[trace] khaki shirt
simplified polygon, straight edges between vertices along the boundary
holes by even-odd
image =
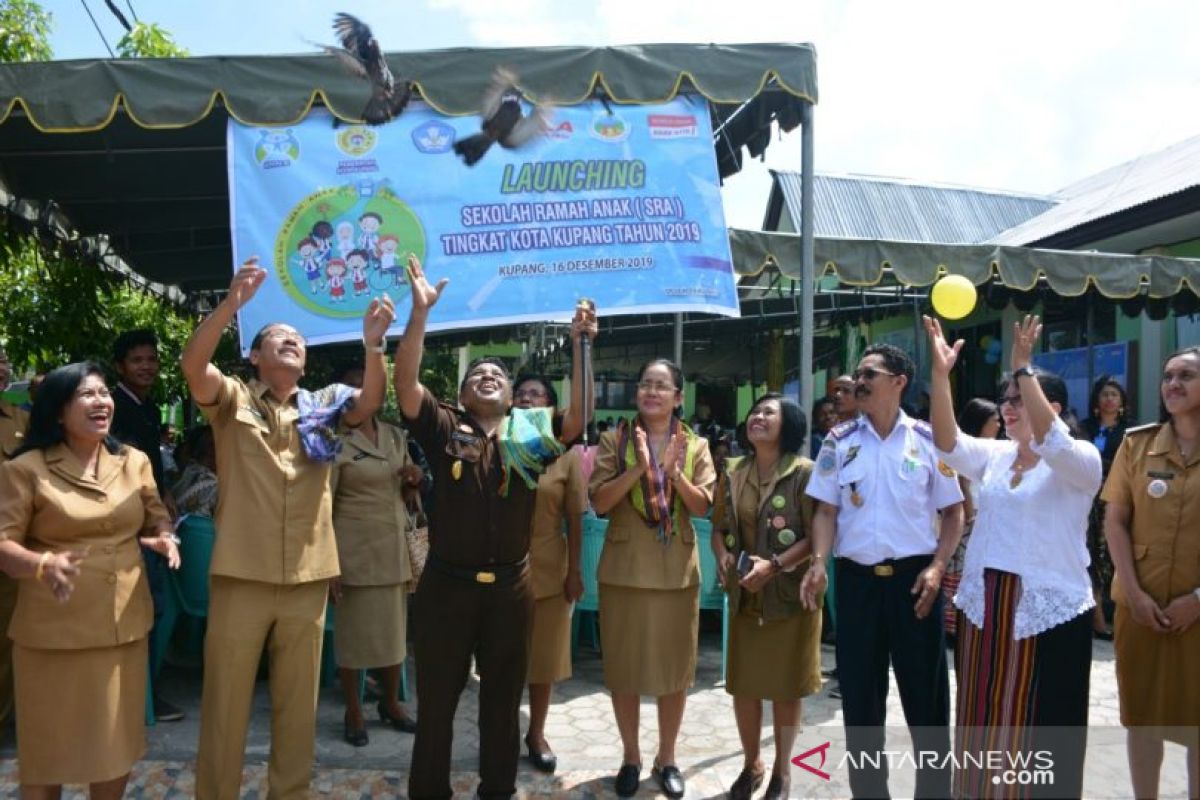
[[[598,583],[645,589],[675,590],[699,585],[700,576],[695,530],[688,512],[681,504],[676,516],[676,527],[666,544],[659,540],[657,528],[648,527],[636,510],[627,494],[608,513],[609,524],[598,570]],[[594,469],[589,485],[591,492],[618,475],[617,433],[609,430],[601,435]],[[711,494],[716,475],[707,440],[697,437],[692,440],[693,468],[691,483]]]
[[[0,463],[11,457],[24,441],[24,436],[28,426],[29,417],[27,412],[0,398]]]
[[[1155,424],[1128,430],[1113,462],[1101,495],[1101,500],[1131,509],[1130,528],[1133,560],[1139,584],[1162,608],[1174,598],[1192,591],[1200,584],[1200,453],[1193,453],[1186,465],[1170,424]],[[1127,606],[1128,600],[1117,577],[1112,588],[1113,599]]]
[[[69,600],[60,605],[47,584],[33,579],[20,580],[17,604],[8,634],[14,641],[26,647],[46,649],[78,649],[119,645],[145,637],[153,621],[153,609],[137,537],[155,534],[170,525],[169,516],[158,495],[149,460],[140,450],[126,446],[115,455],[102,448],[96,478],[85,475],[82,465],[64,443],[42,450],[32,450],[0,466],[0,540],[12,540],[35,552],[89,548]]]
[[[531,533],[530,555],[534,595],[536,599],[542,599],[562,593],[569,565],[565,526],[569,518],[580,519],[586,510],[586,487],[577,453],[572,449],[552,463],[539,479]]]
[[[299,414],[295,394],[282,404],[275,400],[265,384],[253,379],[248,383],[226,376],[214,404],[200,406],[212,425],[216,447],[219,493],[215,526],[217,531],[210,574],[274,584],[295,584],[331,578],[340,573],[332,521],[332,497],[329,485],[330,463],[313,461],[304,453],[297,425]]]
[[[343,446],[334,464],[331,481],[333,496],[333,518],[342,583],[353,586],[375,586],[399,584],[412,579],[406,535],[410,519],[401,495],[401,485],[397,470],[410,463],[405,432],[395,426],[376,421],[378,444],[374,443],[360,429],[352,429],[343,435]]]

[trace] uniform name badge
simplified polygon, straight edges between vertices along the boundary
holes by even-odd
[[[1156,478],[1149,483],[1147,487],[1147,492],[1150,497],[1157,499],[1164,497],[1168,491],[1168,483],[1164,480],[1160,478]]]
[[[861,507],[864,501],[862,496],[859,492],[857,486],[857,482],[853,482],[850,484],[851,490],[851,497],[850,497],[852,504],[856,507]]]

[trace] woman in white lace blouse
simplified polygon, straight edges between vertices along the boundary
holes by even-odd
[[[948,345],[936,320],[924,318],[932,353],[931,419],[935,442],[945,463],[979,485],[977,514],[955,603],[965,613],[957,666],[956,748],[961,755],[955,779],[956,797],[1012,796],[1015,787],[992,783],[997,774],[974,767],[969,755],[991,750],[1048,751],[1052,752],[1055,796],[1081,797],[1091,654],[1091,610],[1093,606],[1086,536],[1090,506],[1101,482],[1101,457],[1093,444],[1072,437],[1065,384],[1058,376],[1032,370],[1030,354],[1042,330],[1037,317],[1027,317],[1014,327],[1010,377],[999,402],[1007,440],[976,439],[961,432],[954,421],[949,375],[964,342]]]

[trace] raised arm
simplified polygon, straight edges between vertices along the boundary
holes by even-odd
[[[394,302],[386,293],[380,298],[373,299],[363,316],[363,342],[366,349],[362,389],[356,392],[354,404],[344,414],[344,422],[351,427],[358,426],[376,413],[383,404],[386,393],[386,362],[385,357],[386,335],[395,317]]]
[[[414,419],[419,413],[424,392],[419,380],[419,373],[423,352],[424,337],[429,313],[440,297],[450,279],[444,277],[435,285],[429,284],[420,262],[414,254],[409,255],[408,269],[412,298],[412,308],[404,334],[397,344],[393,377],[397,401],[403,416]]]
[[[962,339],[957,340],[952,346],[947,343],[939,321],[928,316],[923,316],[924,326],[929,338],[931,357],[930,420],[936,447],[945,452],[952,452],[955,448],[959,432],[954,416],[949,376],[956,362],[964,343]]]
[[[1029,421],[1031,432],[1035,441],[1041,445],[1058,415],[1045,396],[1039,383],[1033,375],[1024,375],[1014,378],[1014,383],[1020,393]],[[1023,321],[1014,324],[1014,339],[1011,352],[1010,367],[1014,374],[1021,369],[1027,369],[1031,367],[1033,347],[1041,333],[1042,326],[1037,315],[1026,315]]]
[[[223,379],[222,372],[210,362],[224,331],[235,318],[237,311],[254,296],[267,277],[267,271],[258,265],[258,256],[252,256],[239,269],[232,279],[228,293],[221,302],[197,327],[189,339],[181,355],[181,369],[194,398],[200,405],[210,405],[216,401]]]
[[[582,355],[582,336],[587,335],[593,344],[599,330],[594,305],[589,302],[582,302],[577,306],[571,329],[571,336],[573,349],[572,362],[571,396],[568,408],[564,415],[560,440],[565,443],[571,443],[582,435],[586,419],[591,419],[594,415],[594,387],[591,360],[587,366],[587,372],[585,376]],[[585,381],[588,388],[587,397],[590,402],[584,415],[584,391]]]

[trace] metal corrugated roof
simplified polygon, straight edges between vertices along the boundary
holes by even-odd
[[[817,237],[870,239],[951,244],[971,244],[984,242],[1001,232],[1042,213],[1053,206],[1055,200],[1042,196],[967,187],[921,183],[890,178],[817,174],[814,181],[814,232]],[[773,175],[793,220],[799,220],[801,204],[800,172],[773,171]]]
[[[989,241],[999,244],[1025,245],[1042,241],[1049,237],[1126,210],[1200,185],[1200,136],[1196,136],[1155,153],[1148,154],[1084,179],[1056,193],[1053,198],[1058,201],[1054,207],[1001,233]]]

